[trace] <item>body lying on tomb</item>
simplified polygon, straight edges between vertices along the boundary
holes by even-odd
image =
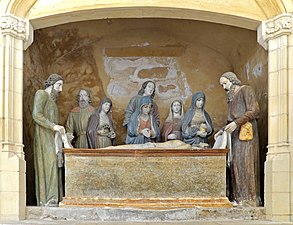
[[[160,143],[150,142],[143,144],[131,144],[125,145],[111,146],[104,149],[148,149],[152,148],[169,149],[192,149],[192,146],[189,144],[184,143],[183,141],[177,140],[173,140],[169,141]]]

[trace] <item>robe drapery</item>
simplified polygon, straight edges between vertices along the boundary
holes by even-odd
[[[184,118],[182,124],[182,136],[185,143],[191,144],[208,143],[208,137],[212,135],[213,131],[212,121],[209,115],[205,110],[205,103],[206,101],[205,96],[203,92],[196,92],[192,97],[192,102],[190,107],[186,113],[185,112]],[[207,132],[207,136],[205,137],[201,137],[197,135],[197,131],[201,130],[200,129],[200,126],[198,126],[192,127],[194,121],[193,119],[196,113],[202,114],[201,115],[202,120],[201,122],[205,123],[207,128],[206,130]],[[196,106],[196,101],[201,98],[203,98],[204,103],[203,104],[202,109],[198,109]]]
[[[172,102],[169,109],[169,114],[165,121],[163,125],[162,134],[162,140],[164,141],[168,141],[168,135],[170,134],[174,134],[178,137],[175,139],[179,140],[182,140],[182,132],[181,130],[182,122],[184,114],[183,108],[183,104],[180,100],[176,100]],[[180,103],[181,107],[180,114],[179,112],[179,117],[174,118],[174,114],[172,109],[173,103],[174,103],[176,102]]]
[[[85,108],[76,107],[69,113],[65,128],[67,133],[73,133],[73,134],[76,138],[74,147],[79,148],[89,148],[87,139],[86,132],[87,127],[89,118],[93,112],[95,107],[89,106]]]
[[[182,119],[178,118],[174,118],[173,121],[174,122],[165,122],[163,126],[162,133],[162,141],[167,142],[165,141],[169,141],[168,139],[168,135],[171,134],[175,134],[177,136],[176,140],[182,140],[181,128],[182,124]]]
[[[113,123],[111,111],[112,105],[112,101],[108,98],[104,98],[101,102],[98,109],[96,109],[89,119],[87,129],[87,136],[89,147],[90,148],[94,149],[98,148],[102,148],[110,146],[114,144],[115,136],[116,136]],[[103,121],[101,124],[100,112],[101,114],[103,104],[107,102],[111,104],[111,106],[109,110],[110,111],[106,113],[107,118],[108,116],[108,121]],[[99,131],[100,131],[106,127],[112,135],[106,136],[102,135],[101,136]]]
[[[59,115],[57,106],[55,102],[49,95],[46,91],[42,90],[38,90],[35,95],[34,102],[33,111],[32,115],[35,126],[34,151],[35,180],[36,186],[36,191],[37,205],[43,206],[52,201],[58,203],[58,176],[57,157],[55,147],[55,135],[54,126],[58,124]]]
[[[139,117],[142,109],[142,106],[148,104],[152,104],[152,100],[150,96],[143,96],[140,100],[139,106],[130,118],[127,128],[126,144],[143,144],[149,142],[155,142],[160,136],[160,131],[157,123],[152,113],[149,114],[149,116],[150,122],[149,120],[150,127],[148,127],[155,135],[152,137],[148,138],[146,137],[142,134],[139,132],[144,128],[142,127],[141,126],[141,122]],[[144,123],[147,124],[149,123]]]
[[[140,99],[144,96],[140,95],[134,95],[136,96],[132,97],[128,104],[127,108],[125,110],[124,117],[123,126],[127,127],[128,124],[131,116],[136,110],[138,107],[139,109]],[[153,101],[152,105],[153,103],[152,113],[153,117],[158,125],[158,127],[160,123],[159,110],[158,112],[158,107],[154,101]]]
[[[257,124],[256,120],[259,116],[259,107],[253,89],[248,86],[241,86],[234,95],[232,100],[228,104],[228,123],[234,121],[237,125],[237,129],[232,134],[232,160],[230,168],[231,172],[231,185],[232,189],[230,198],[239,202],[248,201],[248,203],[257,206],[261,204],[260,194],[259,171],[259,142]],[[253,131],[253,139],[249,141],[240,141],[239,136],[240,126],[249,121],[252,125]]]

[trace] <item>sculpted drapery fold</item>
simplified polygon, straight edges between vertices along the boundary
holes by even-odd
[[[232,188],[231,193],[231,198],[236,200],[239,202],[246,201],[250,204],[257,205],[261,204],[260,194],[259,169],[259,142],[257,125],[257,121],[259,114],[259,107],[254,92],[250,86],[242,86],[235,94],[232,101],[229,102],[228,117],[228,123],[232,121],[236,122],[237,126],[236,130],[232,134],[232,151],[231,174],[231,184]],[[253,131],[253,139],[249,141],[241,141],[239,138],[240,126],[249,121],[252,125]]]
[[[35,177],[36,187],[37,205],[45,205],[48,201],[53,200],[58,201],[58,176],[57,157],[55,149],[55,133],[53,128],[58,122],[58,111],[56,103],[52,100],[47,92],[43,90],[38,90],[35,95],[33,110],[32,114],[35,125],[34,155],[34,160],[36,176]]]

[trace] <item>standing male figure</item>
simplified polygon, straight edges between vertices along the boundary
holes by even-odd
[[[91,101],[90,92],[86,89],[80,89],[77,98],[79,106],[72,109],[70,113],[69,114],[66,124],[66,132],[72,134],[77,137],[74,146],[74,147],[79,148],[89,148],[86,133],[89,118],[94,111],[94,107],[90,106]]]
[[[253,206],[259,206],[261,203],[260,195],[259,172],[259,142],[257,126],[257,120],[259,116],[259,106],[256,99],[255,94],[252,88],[245,85],[241,86],[241,82],[233,72],[225,72],[220,79],[220,83],[227,93],[228,113],[227,125],[225,126],[224,130],[231,134],[232,148],[232,160],[230,166],[230,176],[231,180],[230,199],[235,204],[241,204]],[[241,126],[243,130],[246,123],[249,122],[250,130],[250,137],[242,139],[242,131],[240,135]]]
[[[59,188],[62,184],[58,183],[58,172],[57,151],[58,147],[56,144],[55,134],[58,133],[64,136],[65,130],[63,126],[58,125],[59,116],[56,101],[59,94],[62,90],[63,80],[61,76],[57,74],[51,74],[45,82],[44,81],[45,90],[38,90],[35,95],[32,115],[35,126],[34,151],[35,179],[37,204],[41,206],[57,206],[60,199],[60,192]]]

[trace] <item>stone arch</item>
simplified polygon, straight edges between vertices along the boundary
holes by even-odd
[[[104,0],[97,3],[91,0],[85,1],[74,1],[69,4],[65,2],[38,0],[6,0],[1,11],[6,14],[12,14],[18,17],[24,18],[30,21],[35,29],[66,23],[87,20],[111,18],[147,18],[151,17],[158,18],[166,18],[187,19],[205,21],[235,26],[255,30],[261,21],[265,20],[288,11],[289,4],[282,0],[270,0],[266,1],[258,0],[249,0],[244,2],[237,0],[227,1],[229,0],[201,0],[195,2],[191,0],[185,1],[172,1],[172,2],[161,0],[154,3],[147,2],[143,3],[135,2],[130,0],[126,0],[121,2],[114,0],[110,1]]]

